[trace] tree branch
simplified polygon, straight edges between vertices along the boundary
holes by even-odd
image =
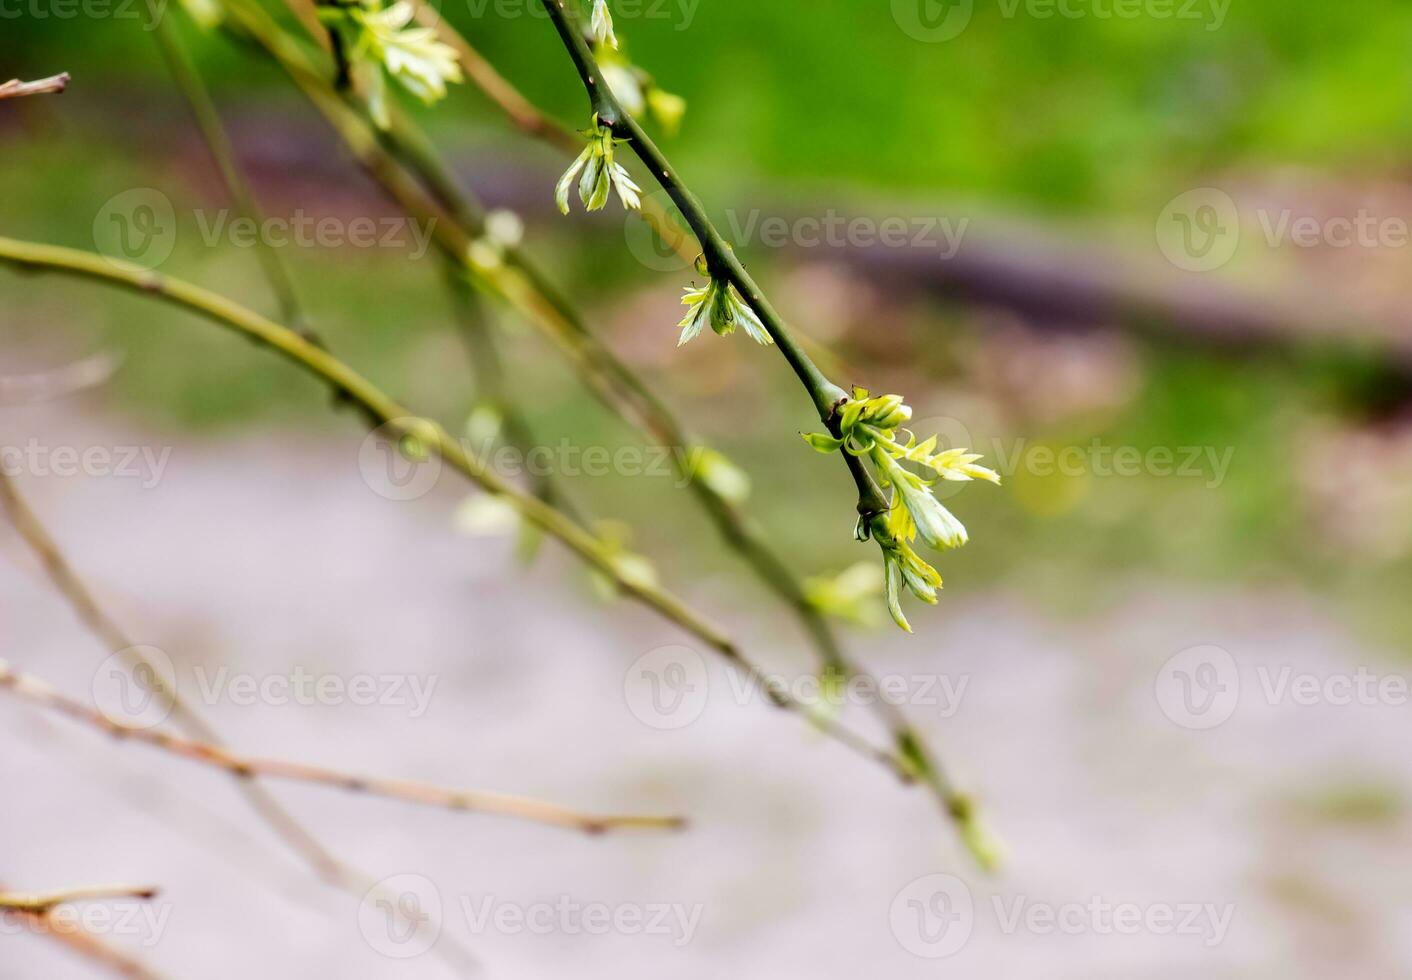
[[[152,729],[121,724],[74,699],[63,695],[38,678],[17,672],[0,659],[0,687],[25,700],[101,730],[113,737],[143,743],[183,758],[218,768],[242,778],[265,777],[318,784],[348,791],[450,810],[500,815],[595,834],[624,829],[678,830],[686,824],[680,817],[590,815],[535,800],[498,793],[458,790],[416,781],[363,776],[291,761],[240,755],[220,747]]]

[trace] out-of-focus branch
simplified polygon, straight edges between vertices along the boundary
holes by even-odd
[[[208,743],[198,742],[155,729],[125,725],[76,700],[63,695],[42,680],[13,670],[5,661],[0,661],[0,687],[27,701],[89,725],[117,738],[143,743],[180,757],[222,769],[244,779],[259,776],[324,785],[346,791],[458,811],[501,815],[593,834],[626,829],[675,830],[685,825],[681,817],[591,815],[535,800],[498,793],[458,790],[415,781],[362,776],[291,761],[241,755]],[[47,907],[20,909],[20,911],[47,911]],[[67,899],[57,898],[49,907]]]
[[[40,893],[21,893],[0,891],[0,911],[4,911],[38,915],[46,915],[57,906],[63,904],[119,899],[152,900],[158,893],[158,889],[152,886],[112,885],[91,885]]]
[[[162,980],[161,976],[149,968],[141,961],[125,951],[98,937],[79,928],[57,928],[47,927],[47,915],[17,910],[2,910],[18,918],[29,918],[40,924],[36,932],[62,945],[99,966],[129,980]]]
[[[164,679],[163,672],[102,608],[18,490],[12,477],[0,470],[0,504],[16,530],[34,552],[51,581],[81,621],[109,652],[124,652],[130,661],[147,664],[156,696],[169,708],[175,723],[196,740],[219,745],[215,730],[187,705]],[[325,880],[340,887],[356,887],[366,878],[341,862],[256,782],[242,778],[237,784],[251,806],[273,830]]]
[[[208,89],[184,47],[175,21],[167,16],[158,16],[154,30],[154,36],[174,80],[185,96],[204,141],[239,214],[259,227],[263,227],[263,216],[248,182],[236,160],[232,144]],[[308,339],[316,340],[303,313],[290,273],[275,247],[262,235],[257,235],[256,256],[278,304],[282,319]]]
[[[0,84],[0,100],[44,94],[55,94],[62,93],[66,88],[70,80],[70,75],[66,72],[54,76],[29,82],[14,79]]]
[[[632,597],[713,649],[760,687],[774,706],[795,714],[832,739],[894,772],[905,783],[919,777],[916,757],[904,750],[895,752],[876,747],[827,711],[792,697],[783,683],[746,657],[735,641],[672,593],[626,570],[613,552],[595,536],[548,504],[510,484],[433,420],[415,416],[344,363],[292,331],[221,296],[187,282],[80,250],[0,238],[0,260],[22,270],[55,272],[103,282],[179,306],[267,346],[346,396],[371,422],[389,434],[413,442],[486,491],[500,497],[517,510],[523,518],[561,542],[588,565],[607,576],[623,594]]]

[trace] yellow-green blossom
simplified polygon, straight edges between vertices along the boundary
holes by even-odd
[[[556,186],[555,200],[561,212],[568,215],[570,209],[569,196],[575,178],[582,172],[578,187],[581,200],[588,211],[602,210],[606,205],[611,191],[616,191],[624,207],[630,210],[639,210],[641,189],[631,178],[625,168],[614,160],[615,139],[610,128],[595,124],[594,128],[585,133],[589,144],[564,174]]]
[[[590,24],[591,33],[598,44],[614,48],[618,48],[618,42],[614,30],[612,17],[606,0],[594,0]]]
[[[385,71],[410,92],[429,105],[446,96],[448,83],[464,81],[455,49],[437,40],[434,29],[408,26],[414,20],[415,8],[409,0],[400,0],[384,8],[378,0],[366,0],[359,4],[320,7],[319,16],[330,30],[338,34],[351,69],[362,84],[370,113],[376,125],[384,129],[390,127],[390,115],[386,101]]]
[[[773,341],[755,312],[746,302],[733,284],[712,277],[705,287],[686,287],[681,303],[689,307],[688,314],[677,324],[683,328],[679,341],[680,347],[698,335],[708,323],[717,335],[725,336],[733,332],[737,325],[743,326],[747,334],[759,344],[770,345]]]
[[[999,483],[998,473],[975,462],[982,457],[963,448],[937,452],[935,435],[921,442],[903,427],[911,420],[911,410],[899,395],[870,396],[865,389],[854,389],[853,396],[837,407],[837,433],[804,433],[804,439],[820,453],[840,451],[871,461],[882,488],[892,490],[887,512],[860,519],[857,536],[862,541],[872,536],[882,549],[886,574],[885,593],[889,609],[898,625],[911,632],[901,610],[900,597],[903,587],[925,602],[934,603],[942,581],[935,570],[919,557],[910,544],[919,537],[936,551],[961,547],[969,541],[965,526],[935,497],[931,489],[937,480],[960,481],[982,480]],[[903,463],[917,464],[926,474],[915,472]]]

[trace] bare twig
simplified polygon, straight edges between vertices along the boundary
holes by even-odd
[[[162,980],[161,976],[131,954],[92,934],[75,927],[56,928],[52,926],[47,914],[0,908],[0,912],[35,922],[39,926],[33,931],[66,947],[98,965],[128,980]]]
[[[40,893],[21,893],[0,891],[0,910],[37,915],[45,915],[61,904],[121,899],[151,900],[158,894],[157,888],[149,886],[113,885],[91,885]]]
[[[0,470],[0,503],[15,528],[38,558],[47,575],[83,623],[109,652],[125,653],[128,660],[149,665],[153,686],[164,707],[169,707],[175,723],[196,740],[219,745],[216,731],[185,703],[164,678],[163,672],[104,610],[65,557],[61,549],[22,496],[12,477]],[[237,784],[249,803],[279,837],[316,870],[321,878],[340,887],[356,887],[367,877],[343,864],[256,782],[242,779]]]
[[[40,679],[14,670],[0,659],[0,687],[25,700],[94,727],[114,737],[146,744],[177,756],[218,768],[245,779],[258,776],[324,785],[346,791],[452,810],[501,815],[593,834],[628,829],[675,830],[684,826],[684,819],[671,816],[602,816],[586,814],[532,799],[496,793],[458,790],[415,781],[362,776],[286,760],[240,755],[220,747],[153,729],[123,724],[70,697],[65,696]],[[25,911],[42,911],[46,909],[21,909]]]
[[[0,84],[0,100],[45,94],[56,94],[61,93],[65,90],[70,79],[70,75],[66,72],[54,76],[25,83],[17,78]]]

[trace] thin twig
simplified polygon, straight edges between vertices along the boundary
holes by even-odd
[[[507,443],[527,455],[538,443],[529,420],[516,403],[505,380],[505,365],[486,312],[463,275],[462,268],[447,261],[446,266],[447,289],[467,352],[475,382],[477,403],[494,409]],[[532,479],[536,495],[548,504],[556,507],[579,523],[588,526],[582,513],[572,502],[552,471],[537,471]]]
[[[20,492],[12,477],[0,470],[0,505],[17,531],[33,551],[59,593],[65,598],[81,622],[95,635],[105,649],[122,653],[130,662],[147,664],[155,693],[178,726],[196,740],[217,745],[221,742],[215,730],[179,696],[177,691],[167,683],[161,669],[102,608]],[[253,809],[291,849],[313,867],[322,879],[340,887],[355,888],[368,877],[341,862],[258,783],[244,779],[238,781],[239,789]]]
[[[25,700],[94,727],[114,737],[146,744],[178,756],[221,769],[242,778],[263,777],[319,784],[347,791],[451,810],[500,815],[595,834],[624,829],[674,830],[684,827],[683,818],[670,816],[602,816],[586,814],[536,800],[499,793],[459,790],[416,781],[363,776],[286,760],[248,756],[151,728],[123,724],[78,701],[64,695],[36,677],[13,670],[6,662],[0,659],[0,687]]]
[[[162,980],[161,976],[132,955],[109,942],[79,928],[67,926],[60,928],[52,927],[46,915],[20,911],[11,911],[15,917],[34,921],[39,927],[34,930],[37,934],[47,937],[77,953],[101,967],[129,980]]]
[[[170,17],[157,17],[154,37],[173,78],[184,95],[204,141],[239,214],[257,227],[264,228],[264,218],[252,190],[235,157],[234,150],[211,94],[184,47],[177,26]],[[257,238],[256,256],[278,304],[282,319],[311,340],[316,340],[301,307],[290,272],[275,248],[262,233]]]
[[[25,83],[17,78],[0,84],[0,100],[44,94],[56,94],[64,92],[71,79],[69,73],[66,72],[46,78]]]
[[[0,910],[4,911],[37,915],[46,915],[59,905],[86,902],[120,899],[152,900],[158,893],[158,889],[152,886],[112,885],[91,885],[40,893],[21,893],[0,891]]]

